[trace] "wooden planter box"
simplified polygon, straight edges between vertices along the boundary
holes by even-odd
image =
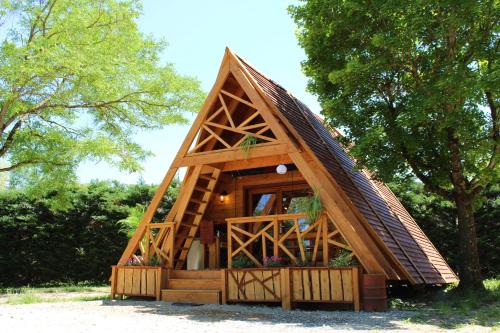
[[[132,296],[153,297],[160,301],[161,289],[166,288],[167,274],[167,270],[161,267],[155,266],[112,266],[111,287],[111,298],[114,299],[116,295],[121,297],[126,296]]]
[[[229,269],[225,270],[226,289],[223,293],[224,300],[230,302],[281,302],[283,308],[290,309],[293,303],[304,302],[337,303],[349,303],[353,305],[355,311],[360,311],[359,272],[358,267],[333,268],[321,267],[292,267],[288,268],[263,268]]]

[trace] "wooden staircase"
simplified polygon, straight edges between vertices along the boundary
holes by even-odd
[[[176,237],[174,247],[175,269],[180,270],[185,266],[188,252],[195,237],[207,207],[220,175],[220,170],[214,168],[211,173],[201,173],[201,170],[195,170],[193,176],[197,180],[191,185],[194,185],[188,196],[183,200],[187,200],[182,213],[182,217],[177,217],[178,221],[176,224]]]
[[[169,276],[167,280],[167,288],[161,291],[161,300],[170,302],[179,303],[214,304],[221,304],[221,270],[202,270],[198,271],[180,270],[173,270],[169,272]]]

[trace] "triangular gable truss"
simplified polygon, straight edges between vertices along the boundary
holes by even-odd
[[[193,153],[210,150],[214,150],[239,147],[247,137],[253,137],[260,143],[275,142],[276,140],[268,124],[262,118],[256,106],[249,101],[244,94],[237,96],[238,92],[242,91],[240,87],[237,87],[237,91],[233,93],[227,91],[222,88],[218,95],[218,101],[214,104],[212,112],[208,113],[206,118],[201,127],[198,134],[198,139],[195,146],[189,152]]]
[[[321,163],[314,155],[293,128],[279,112],[266,94],[238,58],[227,48],[216,82],[213,87],[165,177],[160,185],[136,231],[118,263],[122,266],[140,247],[141,242],[147,234],[151,242],[147,251],[163,250],[157,245],[172,242],[168,232],[151,233],[152,218],[165,192],[178,169],[187,166],[188,170],[178,198],[163,224],[167,224],[171,222],[181,224],[193,203],[192,198],[200,178],[231,163],[245,163],[252,166],[253,159],[272,158],[279,156],[295,164],[310,186],[321,189],[320,195],[328,217],[368,273],[384,273],[388,279],[405,279],[415,282],[400,264],[388,255],[373,238],[365,226],[363,218]],[[239,146],[250,135],[258,140],[249,157]],[[192,212],[201,219],[204,212],[196,211]],[[169,261],[175,254],[163,253]],[[201,204],[204,200],[195,199]],[[338,245],[333,239],[331,244]]]

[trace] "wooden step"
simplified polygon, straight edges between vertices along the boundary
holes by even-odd
[[[210,175],[206,174],[200,174],[199,178],[202,179],[210,181],[213,180],[215,180],[218,179]]]
[[[174,270],[169,273],[169,278],[176,279],[220,279],[221,277],[221,271],[219,270]]]
[[[161,292],[161,300],[169,302],[182,303],[210,304],[221,304],[221,292],[217,290],[200,290],[168,289],[162,289]]]
[[[195,212],[187,210],[186,209],[185,214],[196,216],[198,215],[202,215],[203,214],[199,212]]]
[[[220,290],[221,286],[221,279],[189,279],[183,278],[179,279],[173,278],[167,280],[167,289],[174,289],[189,290],[187,289],[196,290]]]
[[[209,201],[199,200],[194,198],[190,198],[190,202],[198,204],[207,204],[208,202]]]
[[[194,190],[201,192],[211,192],[211,190],[210,189],[198,186],[196,186],[195,185]]]

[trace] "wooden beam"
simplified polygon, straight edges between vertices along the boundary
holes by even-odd
[[[267,167],[272,166],[276,166],[280,164],[291,164],[292,162],[288,154],[281,154],[283,155],[270,156],[255,158],[251,158],[243,160],[231,161],[219,164],[214,166],[224,171],[229,171],[249,169]]]
[[[189,154],[173,163],[176,167],[200,165],[205,164],[211,164],[243,160],[254,158],[265,157],[285,154],[289,152],[288,145],[277,143],[263,143],[251,148],[248,155],[239,147],[218,150],[206,152],[194,153]]]

